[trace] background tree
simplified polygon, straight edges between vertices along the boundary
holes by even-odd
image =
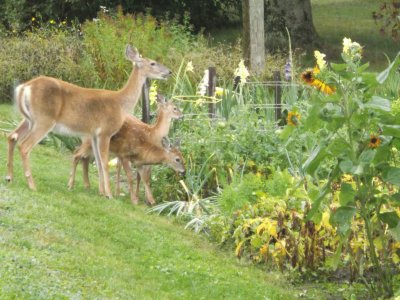
[[[287,49],[287,34],[286,27],[289,30],[293,47],[309,48],[316,42],[317,34],[313,22],[311,6],[310,0],[265,0],[265,24],[266,46],[268,50]]]

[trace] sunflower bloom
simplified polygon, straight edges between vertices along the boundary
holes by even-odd
[[[301,79],[306,83],[314,87],[324,93],[328,95],[334,94],[333,93],[337,90],[333,87],[328,85],[322,81],[318,79],[316,79],[314,75],[319,73],[319,69],[320,68],[316,67],[313,69],[308,69],[304,71],[301,75]]]
[[[380,143],[381,143],[381,139],[377,136],[373,135],[370,135],[370,141],[368,147],[371,148],[375,148],[379,147]]]
[[[310,84],[315,80],[314,77],[314,73],[312,69],[308,69],[303,72],[302,71],[301,78],[305,83]]]
[[[336,90],[335,88],[328,85],[321,81],[321,80],[316,79],[310,84],[322,92],[328,95],[329,95],[333,94]]]
[[[287,120],[287,124],[293,126],[297,126],[299,123],[300,117],[301,117],[299,113],[290,111],[288,114]]]

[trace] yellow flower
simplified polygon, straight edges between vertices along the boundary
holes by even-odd
[[[312,69],[308,69],[303,72],[302,71],[301,78],[305,83],[310,84],[314,81],[314,73]]]
[[[314,56],[315,56],[318,67],[321,71],[326,67],[326,63],[325,59],[326,55],[317,50],[315,51],[314,52]]]
[[[157,100],[157,88],[158,88],[156,83],[153,81],[150,87],[149,93],[149,97],[150,103],[151,104],[155,103]]]
[[[50,20],[49,22],[50,24],[54,24],[57,23],[53,20]]]
[[[186,66],[185,71],[186,72],[194,72],[194,69],[192,61],[189,61]]]
[[[260,249],[259,251],[260,255],[265,255],[268,251],[268,244],[264,244]]]
[[[301,117],[299,113],[291,111],[288,114],[287,120],[287,124],[293,126],[297,126],[299,123],[300,117]]]
[[[316,79],[314,75],[319,73],[319,69],[320,68],[316,67],[313,69],[308,69],[304,71],[301,75],[301,79],[306,83],[312,86],[313,86],[324,93],[329,95],[334,94],[336,90],[335,87],[330,86],[318,79]]]
[[[326,94],[330,95],[334,93],[336,90],[335,88],[330,86],[326,84],[323,81],[316,79],[310,84],[315,87],[319,90]]]
[[[246,83],[247,79],[247,76],[248,78],[250,74],[244,63],[244,60],[241,60],[239,63],[238,67],[235,71],[234,75],[236,76],[234,77],[240,77],[240,84],[242,85]]]
[[[115,158],[113,159],[108,162],[108,166],[111,167],[116,167],[118,163],[118,158]]]
[[[380,143],[381,143],[381,139],[377,136],[371,134],[370,137],[370,141],[368,147],[371,148],[375,148],[379,147]]]
[[[32,22],[36,21],[36,18],[34,17],[33,16],[31,20]]]
[[[224,93],[224,89],[220,87],[216,87],[215,90],[215,96],[220,97],[222,97]]]

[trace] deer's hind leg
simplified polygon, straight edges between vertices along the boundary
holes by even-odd
[[[12,182],[13,178],[13,159],[14,155],[15,147],[18,142],[19,141],[25,137],[29,130],[30,124],[28,120],[24,119],[18,126],[15,130],[8,135],[8,151],[7,166],[7,170],[6,181],[8,182]]]
[[[25,136],[21,141],[19,147],[20,152],[25,176],[27,180],[29,188],[36,191],[36,187],[32,175],[30,166],[29,157],[30,152],[34,146],[42,140],[55,126],[55,122],[51,120],[41,120],[41,122],[34,123],[30,131],[27,132]]]

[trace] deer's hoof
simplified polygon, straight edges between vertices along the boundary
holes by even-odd
[[[5,181],[9,183],[12,182],[12,177],[8,175],[6,176],[5,177]]]

